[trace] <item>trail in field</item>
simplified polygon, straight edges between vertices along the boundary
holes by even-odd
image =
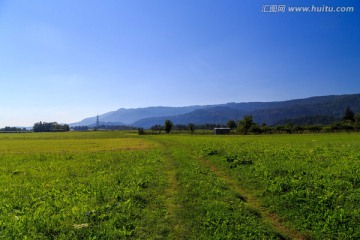
[[[187,231],[185,222],[181,222],[181,219],[178,214],[182,211],[181,207],[176,197],[179,192],[179,185],[177,179],[177,159],[173,154],[172,146],[173,148],[175,143],[170,143],[159,140],[157,141],[163,146],[163,156],[167,165],[165,169],[168,181],[167,187],[165,191],[167,212],[166,217],[169,224],[172,228],[168,238],[175,239],[186,239],[186,235]],[[192,156],[194,160],[198,159],[203,166],[209,169],[222,180],[223,180],[230,190],[240,195],[245,199],[247,204],[261,215],[264,222],[268,224],[274,228],[274,230],[287,239],[307,239],[306,236],[287,226],[285,226],[281,219],[275,214],[270,212],[269,210],[262,206],[260,201],[255,196],[245,189],[236,181],[221,171],[215,166],[205,159]],[[187,146],[180,144],[176,142],[176,148],[183,148],[186,153]]]
[[[177,213],[181,206],[176,202],[175,197],[178,191],[178,184],[176,178],[176,174],[177,172],[175,162],[171,153],[168,146],[163,143],[164,148],[163,153],[166,163],[166,167],[167,183],[167,187],[165,191],[165,204],[167,211],[165,217],[169,224],[171,228],[171,230],[168,237],[172,239],[181,239],[183,235],[184,229],[183,225],[177,216]]]
[[[238,182],[235,181],[231,178],[226,175],[215,166],[205,159],[203,158],[198,158],[201,163],[206,166],[220,178],[225,181],[229,188],[241,195],[245,199],[247,204],[252,208],[258,211],[264,219],[267,222],[271,225],[280,233],[286,237],[293,239],[297,239],[304,240],[308,238],[299,232],[284,225],[282,221],[276,214],[272,213],[267,209],[262,206],[259,200],[254,197],[251,193],[240,186]]]

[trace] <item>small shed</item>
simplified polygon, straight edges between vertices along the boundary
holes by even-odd
[[[216,135],[229,134],[230,132],[230,128],[214,128],[213,131],[214,134]]]

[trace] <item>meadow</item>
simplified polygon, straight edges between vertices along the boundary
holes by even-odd
[[[310,134],[294,135],[226,136],[174,134],[160,135],[138,135],[134,132],[118,131],[99,131],[93,132],[37,133],[0,134],[0,238],[7,239],[360,239],[360,135],[356,133],[348,134]]]

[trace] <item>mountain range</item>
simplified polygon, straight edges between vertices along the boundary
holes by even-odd
[[[175,124],[186,124],[190,123],[199,124],[213,123],[218,124],[225,124],[230,120],[241,120],[244,115],[252,115],[255,122],[260,124],[264,123],[271,125],[288,122],[292,122],[298,124],[308,124],[327,123],[341,119],[346,107],[350,107],[355,113],[360,112],[360,94],[347,94],[345,95],[339,95],[321,96],[283,101],[269,102],[253,102],[231,103],[211,105],[198,105],[183,107],[161,107],[134,108],[128,109],[122,108],[114,111],[99,115],[99,120],[101,125],[127,125],[137,127],[149,128],[157,124],[164,124],[165,120],[169,119]],[[94,116],[82,120],[82,121],[70,124],[70,126],[94,126],[96,122],[96,116]]]

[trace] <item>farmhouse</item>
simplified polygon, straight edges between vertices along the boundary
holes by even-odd
[[[230,132],[230,128],[215,128],[214,127],[213,132],[215,135],[225,134],[229,134]]]

